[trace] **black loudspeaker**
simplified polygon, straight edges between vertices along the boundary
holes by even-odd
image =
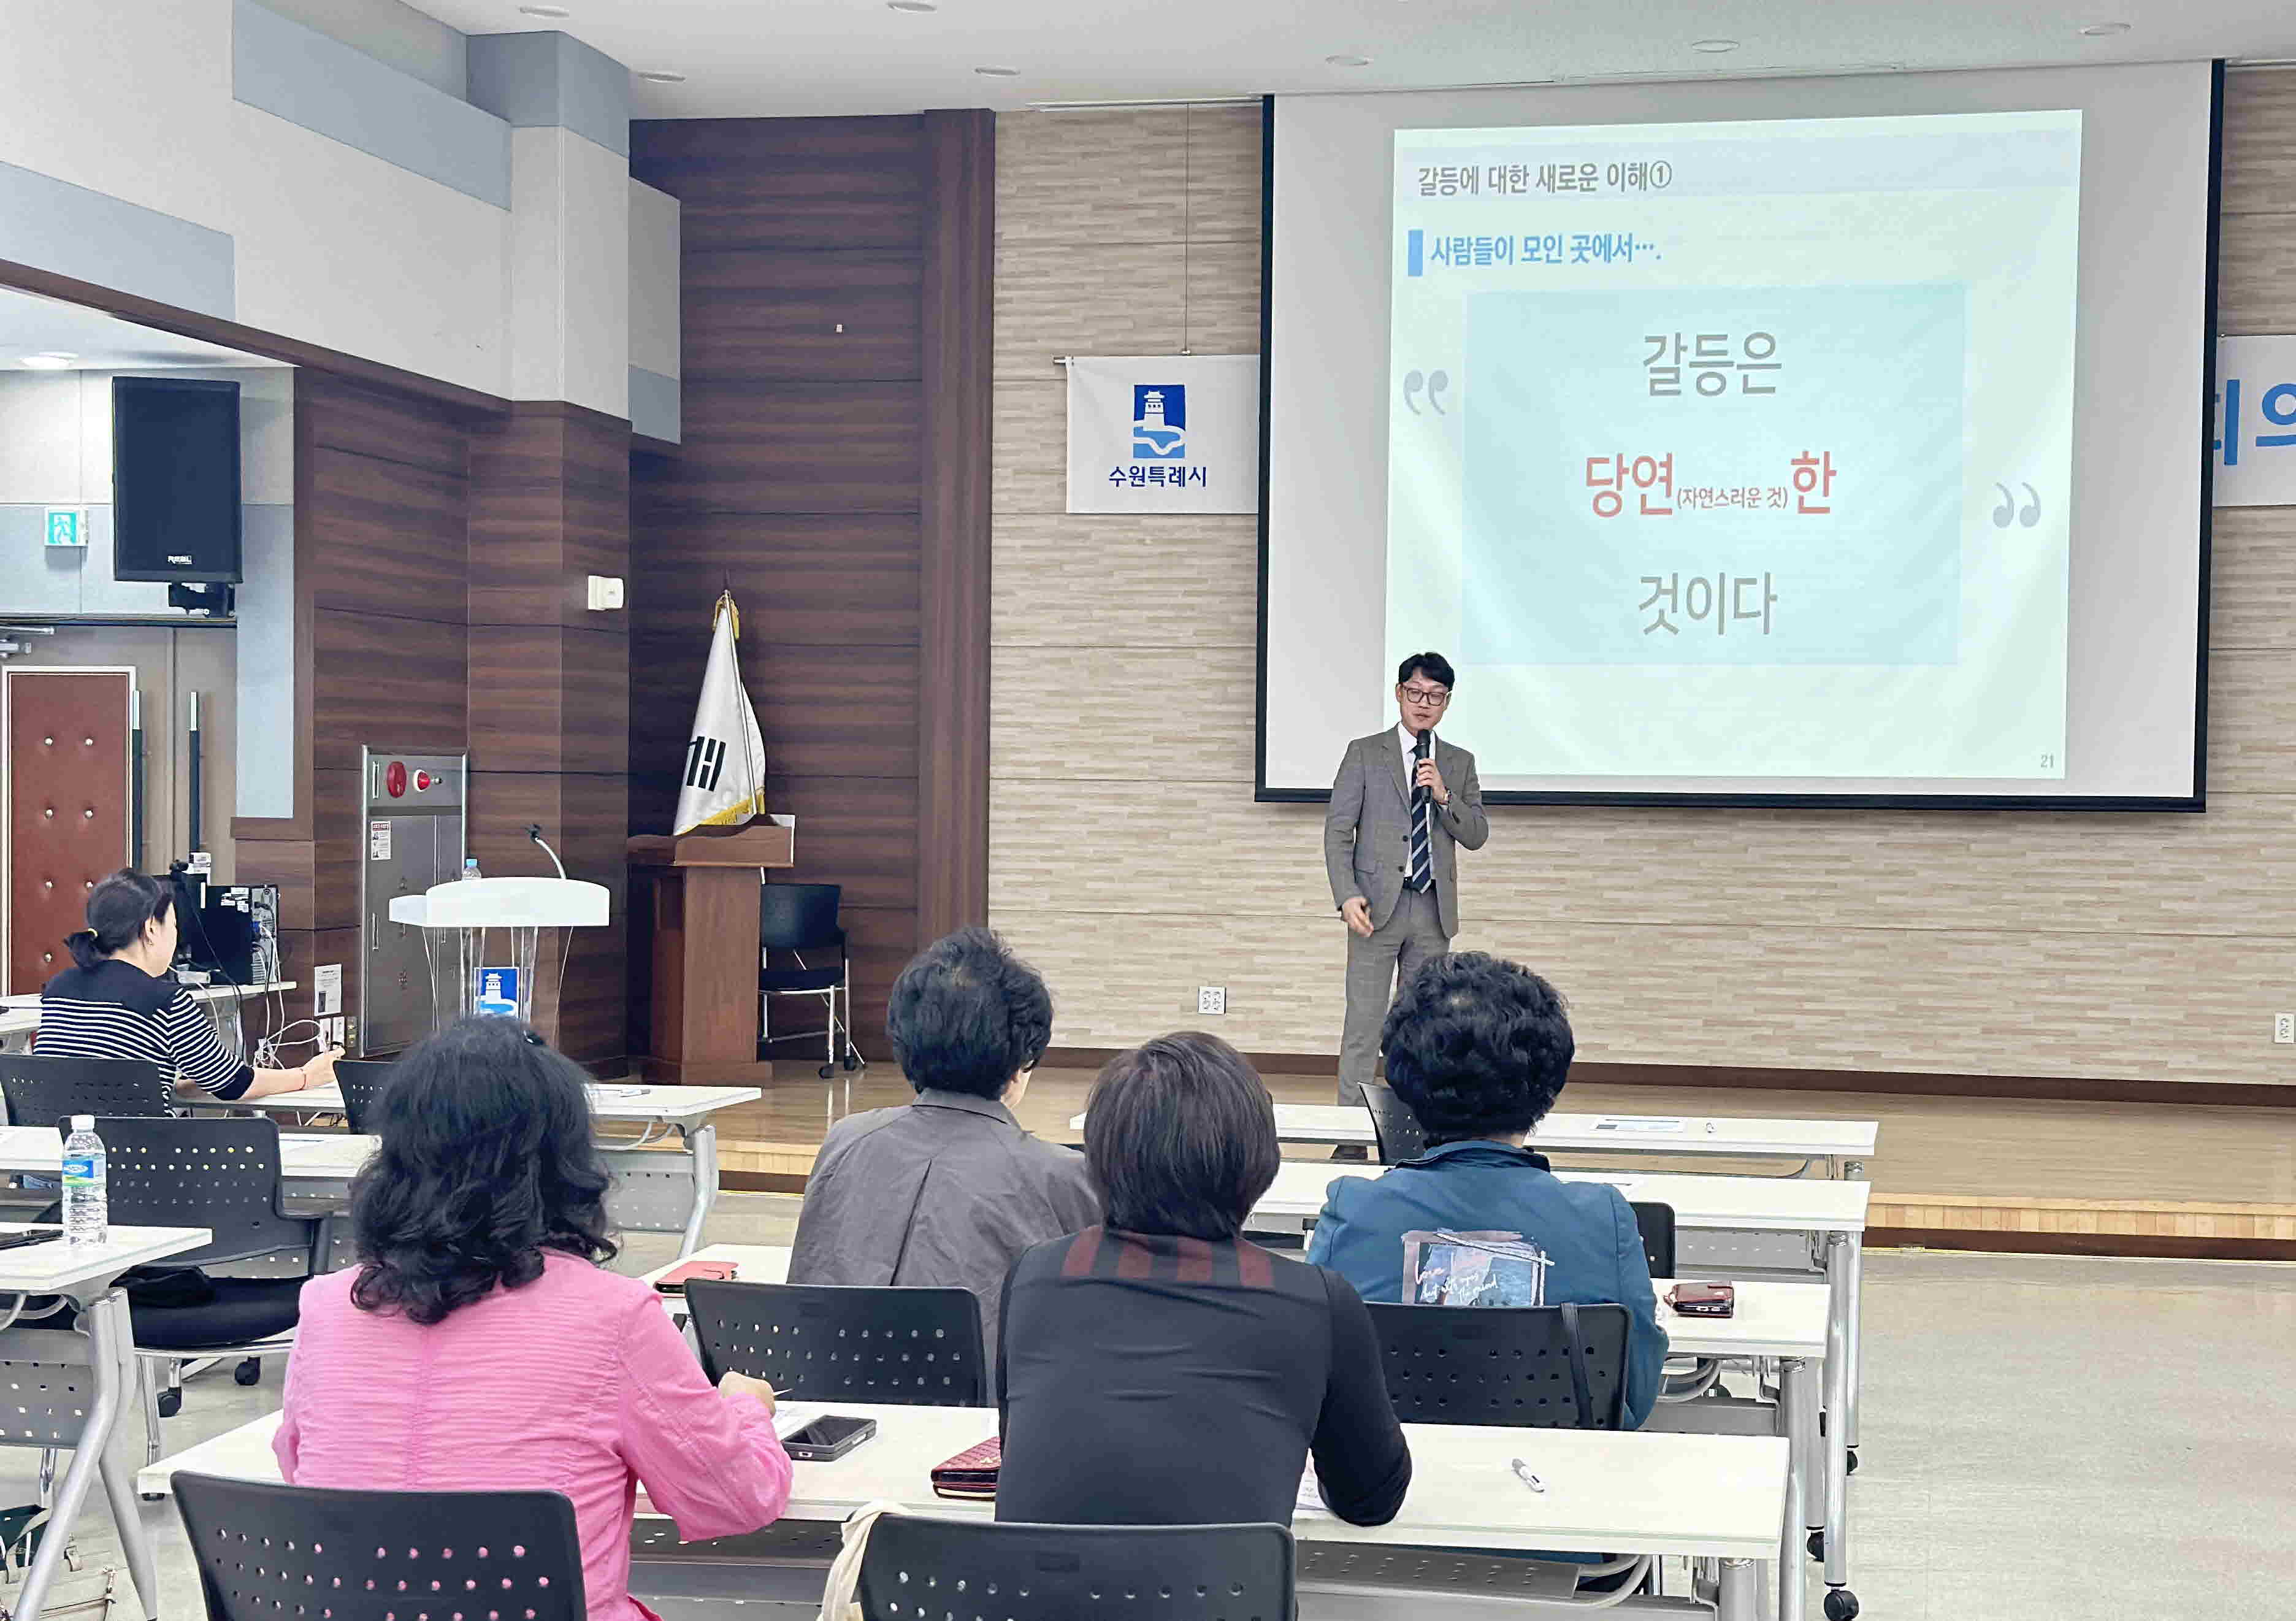
[[[114,579],[122,581],[237,583],[242,580],[240,385],[233,382],[121,376],[113,379]]]

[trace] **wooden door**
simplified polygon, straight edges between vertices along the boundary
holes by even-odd
[[[0,712],[5,716],[5,989],[8,993],[33,992],[70,962],[63,936],[85,926],[85,898],[94,885],[128,860],[131,798],[129,730],[135,673],[120,669],[0,669]]]

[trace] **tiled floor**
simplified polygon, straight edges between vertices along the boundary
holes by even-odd
[[[1874,1621],[2174,1621],[2185,1617],[2296,1617],[2289,1561],[2296,1552],[2296,1473],[2288,1467],[2296,1412],[2290,1345],[2296,1341],[2296,1266],[1876,1252],[1866,1265],[1867,1357],[1861,1469],[1852,1481],[1854,1590]],[[165,1437],[176,1448],[242,1422],[277,1403],[280,1370],[269,1366],[259,1387],[241,1390],[219,1369],[194,1381]],[[711,1222],[711,1238],[784,1243],[794,1221],[794,1198],[731,1195]],[[119,1563],[118,1543],[98,1498],[75,1537],[84,1568],[55,1593],[57,1606],[100,1592],[102,1570]],[[201,1613],[196,1576],[173,1518],[160,1559],[167,1621],[190,1621]],[[29,1501],[37,1453],[0,1452],[0,1503]],[[636,1271],[668,1258],[670,1238],[636,1238],[619,1265]],[[123,1570],[121,1617],[135,1615]],[[1812,1574],[1812,1616],[1822,1588]]]

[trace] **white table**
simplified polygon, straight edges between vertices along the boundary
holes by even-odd
[[[260,998],[297,988],[298,981],[283,980],[261,982],[243,987],[222,984],[190,987],[193,1001],[209,1005],[220,1030],[225,1026],[225,1014],[231,1014],[232,1039],[226,1043],[244,1051],[244,1033],[238,1029],[236,1016],[240,1006]],[[26,992],[0,997],[0,1051],[26,1051],[29,1047],[31,1035],[40,1027],[40,993]]]
[[[343,1133],[281,1133],[282,1176],[290,1192],[306,1196],[342,1190],[376,1149],[377,1138]],[[62,1137],[54,1127],[0,1126],[0,1173],[61,1177]]]
[[[1803,1613],[1802,1544],[1808,1507],[1820,1500],[1815,1485],[1822,1468],[1813,1368],[1825,1359],[1831,1292],[1822,1284],[1753,1280],[1737,1283],[1734,1313],[1727,1319],[1683,1315],[1665,1304],[1673,1280],[1655,1280],[1659,1325],[1668,1332],[1671,1354],[1733,1362],[1777,1361],[1782,1373],[1778,1420],[1791,1453],[1788,1497],[1777,1559],[1780,1582],[1778,1621],[1799,1621]],[[785,1283],[791,1252],[787,1247],[718,1244],[701,1248],[691,1260],[733,1263],[740,1282]],[[1693,1401],[1670,1409],[1695,1429],[1701,1403]],[[665,1295],[664,1304],[681,1328],[686,1320],[682,1298]],[[667,1264],[642,1274],[651,1284],[673,1268]]]
[[[1878,1140],[1877,1121],[1710,1116],[1664,1116],[1558,1113],[1546,1116],[1532,1131],[1526,1146],[1538,1151],[1627,1154],[1714,1159],[1784,1159],[1798,1161],[1828,1177],[1862,1178]],[[1367,1109],[1357,1106],[1276,1104],[1278,1139],[1287,1142],[1374,1146],[1376,1140]],[[1078,1115],[1070,1123],[1080,1131],[1084,1116]]]
[[[72,1447],[72,1460],[57,1490],[48,1525],[13,1612],[18,1621],[37,1621],[77,1519],[95,1478],[102,1478],[116,1519],[132,1578],[146,1617],[157,1621],[160,1596],[152,1546],[138,1518],[130,1466],[113,1451],[122,1410],[139,1405],[133,1336],[126,1295],[113,1286],[122,1271],[200,1247],[211,1239],[209,1229],[113,1226],[100,1246],[75,1246],[62,1240],[0,1252],[0,1307],[19,1305],[21,1298],[65,1296],[77,1306],[86,1349],[61,1358],[52,1347],[78,1336],[30,1324],[0,1331],[0,1359],[20,1362],[87,1361],[93,1390],[75,1439],[62,1438],[68,1424],[62,1406],[17,1419],[3,1444]]]
[[[1405,1427],[1414,1458],[1414,1483],[1397,1519],[1382,1526],[1351,1526],[1319,1509],[1297,1510],[1292,1529],[1302,1543],[1679,1555],[1724,1560],[1723,1621],[1755,1621],[1759,1564],[1777,1556],[1787,1488],[1788,1445],[1783,1438],[1411,1425]],[[832,1411],[876,1419],[880,1433],[839,1461],[796,1464],[785,1520],[837,1523],[867,1502],[885,1499],[922,1515],[987,1519],[994,1504],[937,1499],[928,1479],[931,1467],[996,1432],[995,1410],[836,1403]],[[270,1442],[279,1419],[274,1414],[152,1465],[137,1476],[137,1488],[149,1497],[166,1493],[176,1469],[258,1480],[279,1478]],[[1510,1459],[1530,1453],[1547,1490],[1531,1493],[1512,1474]],[[735,1565],[734,1592],[755,1593],[756,1569]],[[711,1555],[705,1548],[676,1561],[689,1566]]]
[[[1862,1240],[1872,1189],[1862,1181],[1565,1170],[1554,1173],[1563,1181],[1603,1182],[1618,1188],[1630,1201],[1665,1203],[1674,1209],[1677,1230],[1807,1234],[1821,1263],[1831,1292],[1823,1407],[1841,1420],[1825,1424],[1824,1556],[1828,1586],[1845,1589],[1848,1577],[1847,1491],[1849,1451],[1856,1435],[1861,1308]],[[1381,1175],[1383,1167],[1334,1162],[1286,1161],[1246,1225],[1261,1230],[1311,1228],[1334,1180]]]
[[[682,1233],[680,1257],[693,1253],[701,1244],[701,1230],[718,1194],[719,1174],[715,1115],[726,1108],[760,1099],[762,1090],[752,1087],[662,1086],[612,1082],[594,1084],[587,1089],[594,1119],[644,1125],[677,1132],[693,1187],[675,1230]],[[235,1102],[229,1107],[251,1108],[305,1121],[345,1113],[340,1087],[330,1085]],[[636,1154],[658,1155],[659,1150],[616,1142],[603,1145],[611,1169],[627,1173],[643,1165]],[[654,1230],[643,1222],[623,1222],[623,1226]]]

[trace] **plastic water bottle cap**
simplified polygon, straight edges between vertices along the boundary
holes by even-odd
[[[71,1116],[70,1123],[73,1131],[94,1131],[94,1116],[81,1115]]]

